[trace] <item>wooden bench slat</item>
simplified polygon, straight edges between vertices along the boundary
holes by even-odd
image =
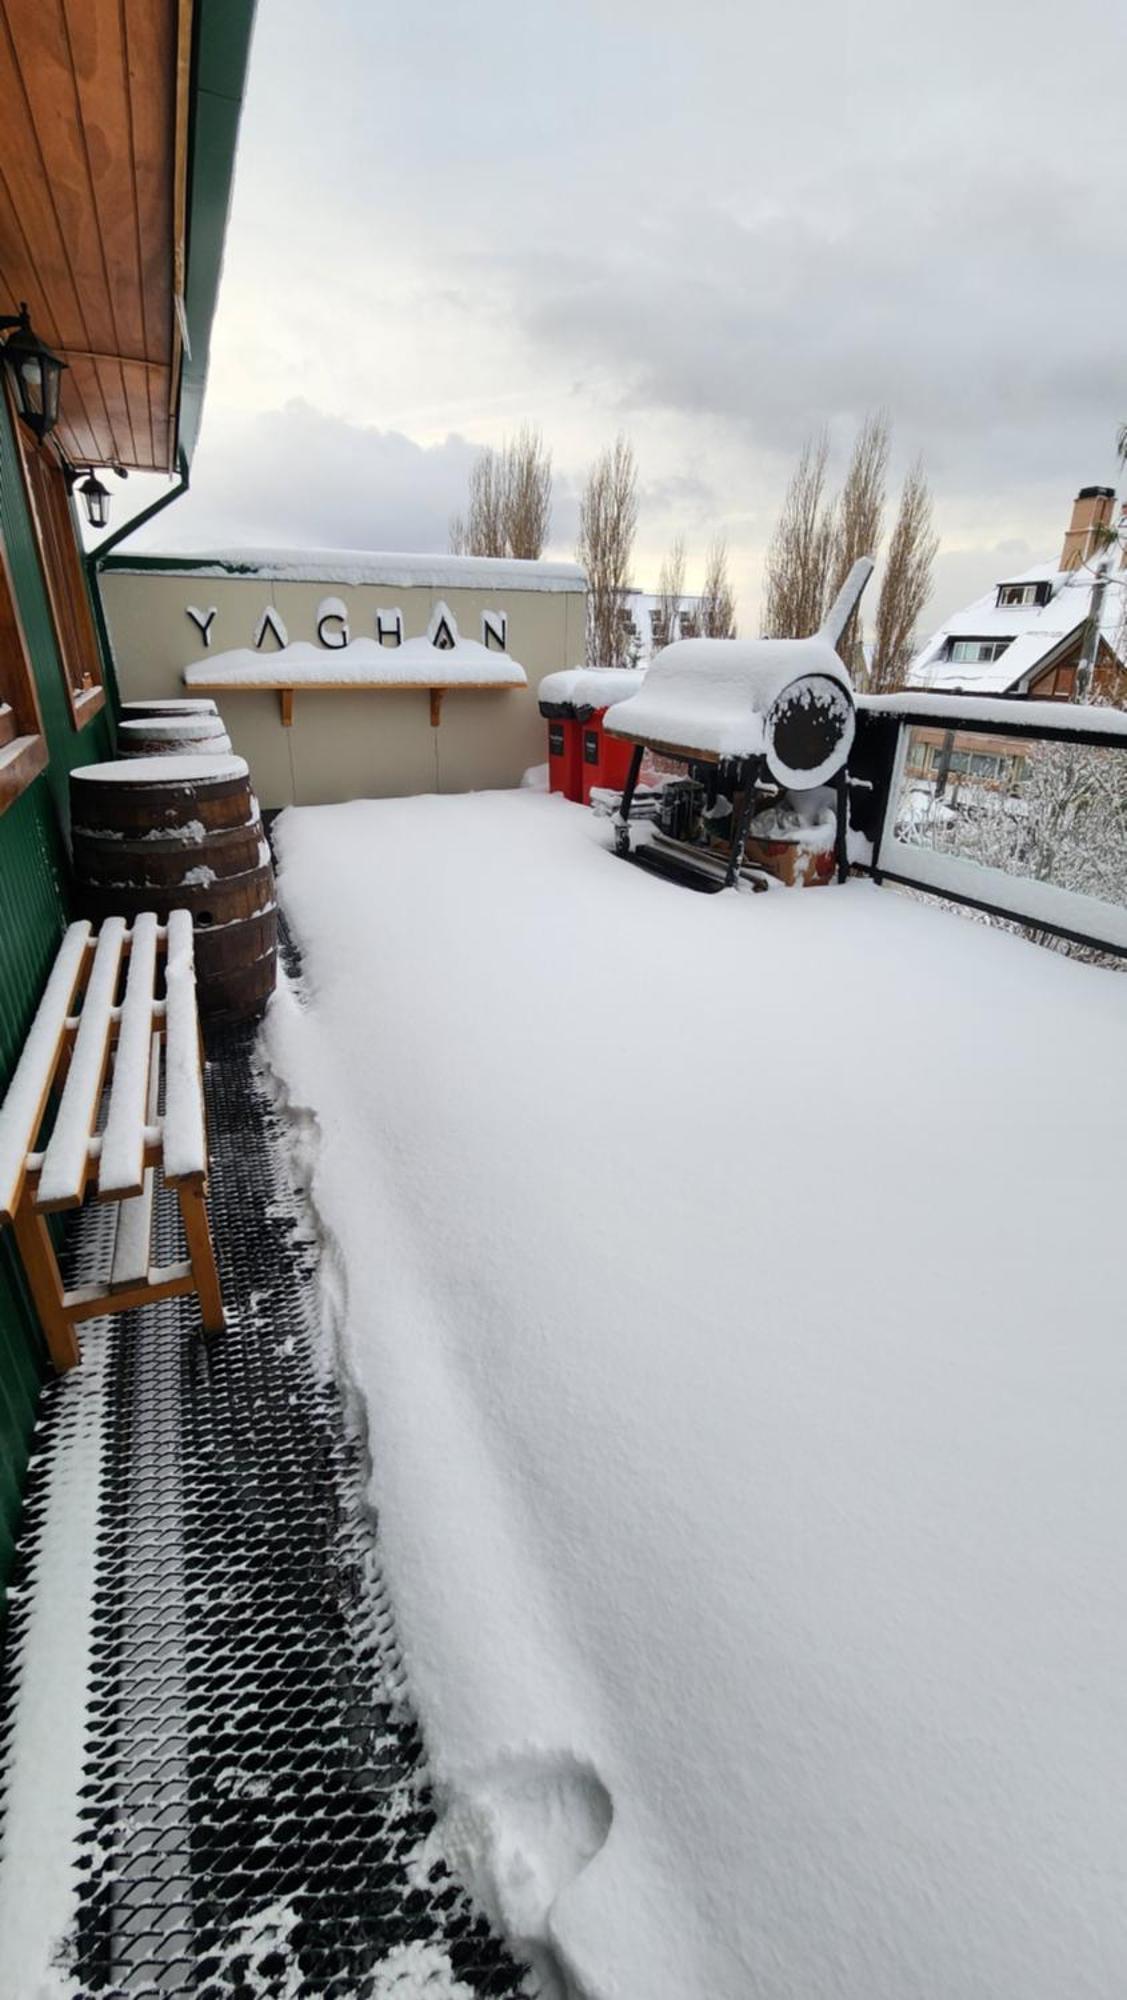
[[[110,917],[103,923],[98,939],[66,1082],[40,1176],[36,1204],[40,1210],[80,1205],[83,1197],[90,1168],[88,1141],[93,1132],[108,1063],[111,1015],[125,940],[125,923],[121,917]]]
[[[105,1315],[144,1307],[168,1298],[194,1293],[198,1290],[196,1275],[190,1258],[168,1266],[152,1268],[142,1283],[113,1292],[108,1285],[91,1284],[63,1294],[63,1304],[68,1320],[74,1324]]]
[[[22,1190],[26,1158],[37,1137],[61,1051],[66,1020],[71,1013],[84,971],[90,945],[91,927],[87,921],[73,923],[66,932],[0,1111],[0,1226],[12,1223]]]
[[[95,943],[88,923],[71,926],[61,947],[0,1115],[0,1224],[11,1221],[27,1282],[56,1368],[66,1371],[81,1360],[75,1327],[85,1320],[195,1293],[205,1333],[219,1333],[226,1322],[207,1206],[206,1121],[190,913],[178,910],[163,929],[151,913],[140,913],[130,933],[121,917],[107,918]],[[77,1207],[90,1192],[119,1206],[109,1281],[65,1290],[45,1209]],[[160,1267],[151,1262],[156,1171],[175,1181],[188,1255],[179,1262]],[[40,1150],[40,1130],[52,1088],[62,1092],[47,1150]],[[155,999],[157,948],[166,945],[166,997]],[[106,1133],[95,1130],[110,1065],[113,1065]],[[163,1025],[166,1080],[165,1119],[159,1119]],[[128,964],[125,1001],[114,1005],[123,962]],[[117,1184],[138,1167],[142,1172],[136,1193]]]
[[[117,1219],[110,1277],[110,1291],[139,1283],[148,1277],[151,1258],[152,1220],[155,1190],[155,1168],[149,1167],[143,1174],[141,1192],[134,1197],[121,1200]],[[150,1053],[147,1107],[149,1124],[155,1123],[159,1100],[161,1038],[158,1034],[150,1037]]]
[[[166,1183],[173,1184],[187,1180],[205,1181],[207,1161],[203,1085],[192,938],[192,919],[188,910],[178,909],[170,912],[167,929],[165,1043],[165,1103],[163,1127],[163,1166]]]
[[[150,1097],[151,1046],[157,954],[157,921],[154,912],[138,914],[133,925],[125,998],[119,1019],[108,1113],[99,1160],[98,1195],[138,1196],[144,1177],[144,1125],[155,1123],[156,1106],[146,1122],[146,1106]]]

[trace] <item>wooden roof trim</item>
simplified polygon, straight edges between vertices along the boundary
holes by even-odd
[[[129,8],[126,0],[122,0],[120,19],[123,76],[127,113],[128,145],[130,176],[134,191],[133,239],[138,278],[138,301],[141,326],[141,346],[146,358],[150,352],[151,335],[148,321],[146,271],[138,180],[138,151],[136,141],[137,108],[135,100],[130,52]],[[149,444],[149,457],[153,456],[154,417],[151,376],[145,376],[146,434]],[[126,357],[120,352],[123,343],[119,343],[119,354],[123,364]]]
[[[83,327],[87,344],[90,344],[90,335],[81,294],[51,179],[48,173],[27,81],[5,8],[0,0],[0,13],[9,60],[22,97],[25,116],[39,162],[40,179],[54,224],[61,264],[65,267],[74,303],[76,318]],[[27,253],[29,270],[37,270],[40,262],[28,241],[20,219],[21,207],[9,190],[9,197]],[[45,323],[53,328],[56,344],[63,345],[58,325],[51,314],[46,314]],[[13,144],[8,151],[9,161],[21,166],[23,157],[19,148]]]
[[[85,108],[78,76],[78,67],[68,8],[68,0],[61,0],[60,13],[68,63],[76,126],[80,141],[90,207],[94,218],[98,260],[100,264],[110,327],[112,331],[114,353],[120,354],[122,343],[118,298],[111,277],[103,227],[101,207],[91,161]]]
[[[191,106],[190,94],[192,59],[193,0],[180,0],[177,52],[173,210],[173,294],[172,351],[168,390],[167,448],[170,470],[175,456],[184,328],[186,321],[188,164]]]
[[[8,136],[0,179],[0,240],[8,244],[2,305],[27,298],[35,326],[71,366],[65,381],[58,441],[75,464],[120,462],[141,469],[171,469],[179,404],[182,308],[173,294],[183,289],[187,222],[189,133],[193,112],[193,0],[0,0],[0,87]]]

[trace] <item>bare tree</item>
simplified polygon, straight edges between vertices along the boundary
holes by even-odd
[[[873,651],[868,680],[870,691],[884,693],[902,686],[911,655],[918,621],[930,592],[933,567],[939,540],[933,529],[932,500],[921,457],[917,459],[905,477],[889,546],[876,617]]]
[[[499,450],[488,445],[479,452],[470,471],[467,513],[451,518],[450,543],[452,553],[537,560],[542,554],[550,531],[552,486],[551,457],[537,428],[524,426],[513,441],[506,441]]]
[[[587,659],[590,666],[605,667],[629,665],[632,651],[626,601],[637,516],[637,470],[633,447],[622,433],[591,467],[581,502],[577,559],[587,574]]]
[[[545,448],[542,435],[535,427],[526,424],[517,434],[516,439],[504,446],[502,474],[503,487],[502,512],[507,554],[523,560],[537,560],[542,554],[550,533],[552,500],[552,477],[551,454]]]
[[[735,599],[728,571],[728,557],[726,541],[721,535],[710,546],[707,558],[699,612],[699,630],[701,636],[727,639],[736,637]]]
[[[505,454],[488,445],[478,453],[470,472],[468,505],[466,515],[453,517],[450,532],[452,553],[502,557],[508,552],[505,500],[506,496]]]
[[[866,416],[855,442],[837,507],[835,541],[827,599],[832,600],[859,556],[877,556],[882,534],[891,428],[886,413],[879,411]],[[865,684],[865,664],[861,612],[854,611],[839,640],[838,651],[858,686]]]
[[[790,638],[807,636],[820,626],[827,600],[827,588],[836,539],[834,505],[825,492],[829,445],[828,433],[824,431],[805,443],[785,497],[766,560],[763,635],[769,637]]]
[[[658,586],[658,620],[654,638],[656,646],[667,646],[678,638],[681,615],[683,611],[686,564],[686,551],[683,537],[677,536],[662,564]]]

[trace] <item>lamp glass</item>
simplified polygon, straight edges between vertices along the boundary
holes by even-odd
[[[110,492],[92,472],[79,486],[79,491],[82,496],[89,524],[96,529],[104,528],[108,522],[110,499]]]
[[[61,375],[67,364],[40,340],[28,324],[23,324],[10,336],[2,352],[13,374],[20,417],[41,441],[58,423]]]

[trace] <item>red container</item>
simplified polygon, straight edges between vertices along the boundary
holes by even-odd
[[[606,734],[603,726],[607,708],[595,710],[581,726],[582,754],[582,801],[589,805],[591,790],[595,787],[621,791],[625,786],[635,746],[631,742]]]
[[[548,758],[550,791],[559,793],[576,803],[584,798],[582,772],[582,726],[575,717],[574,712],[560,714],[557,710],[548,720]]]

